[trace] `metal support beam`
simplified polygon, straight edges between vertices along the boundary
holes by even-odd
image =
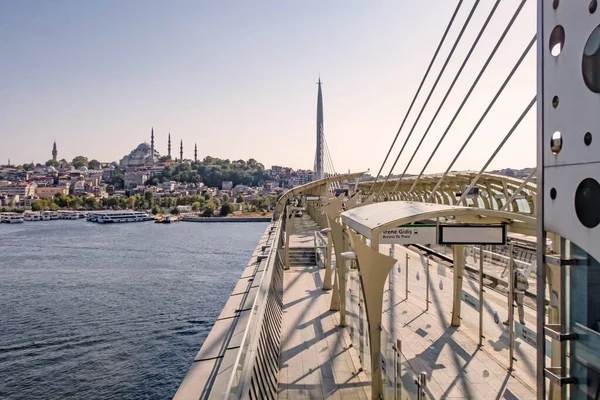
[[[452,311],[451,326],[455,326],[457,327],[461,325],[461,297],[463,277],[465,262],[465,257],[464,253],[465,245],[452,245],[454,265],[453,288],[453,304]]]
[[[370,348],[372,380],[371,385],[371,399],[380,399],[383,395],[383,387],[381,365],[380,361],[381,357],[381,330],[383,294],[385,289],[385,282],[391,269],[396,262],[393,258],[378,252],[379,246],[377,238],[371,238],[371,248],[363,243],[359,236],[353,232],[349,231],[351,243],[357,256],[361,283],[364,295],[368,326]]]

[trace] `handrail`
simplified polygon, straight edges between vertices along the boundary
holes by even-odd
[[[256,359],[260,335],[260,328],[264,320],[268,297],[278,252],[282,231],[280,221],[275,221],[276,230],[274,238],[267,258],[265,270],[261,278],[260,286],[257,294],[252,306],[253,311],[248,321],[236,360],[232,369],[233,373],[224,396],[224,398],[228,398],[237,399],[245,397],[249,393],[253,369]]]

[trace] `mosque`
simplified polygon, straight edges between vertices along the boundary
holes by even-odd
[[[159,162],[161,156],[154,146],[154,135],[152,127],[151,136],[151,140],[150,144],[145,142],[140,144],[127,155],[120,160],[120,167],[124,169],[130,169],[148,166],[152,166]],[[171,137],[169,132],[168,141],[168,156],[171,157]],[[183,160],[183,141],[181,141],[180,148],[180,154],[179,161]],[[197,161],[197,144],[194,150],[194,161]]]
[[[154,147],[154,136],[153,129],[152,127],[151,136],[151,143],[149,144],[145,142],[140,144],[127,155],[122,158],[119,163],[121,168],[128,169],[154,165],[155,163],[159,161],[160,155],[158,151]]]

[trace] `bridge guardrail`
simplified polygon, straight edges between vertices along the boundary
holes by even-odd
[[[315,255],[317,266],[320,268],[325,268],[327,243],[327,240],[323,234],[319,231],[314,231],[314,239]]]
[[[282,231],[281,222],[277,221],[270,224],[263,235],[249,263],[206,339],[174,397],[175,400],[202,399],[276,398],[283,297],[283,276]]]
[[[275,222],[276,229],[267,260],[265,272],[263,273],[258,292],[252,307],[253,311],[247,325],[234,368],[235,373],[231,376],[231,380],[224,398],[235,399],[252,399],[275,398],[277,393],[277,375],[279,368],[279,358],[283,305],[283,239],[281,226],[280,222]]]

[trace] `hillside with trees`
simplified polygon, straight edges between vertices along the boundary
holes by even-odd
[[[157,174],[147,182],[147,184],[156,185],[165,181],[175,181],[185,183],[198,183],[202,182],[207,186],[221,188],[222,181],[232,181],[234,186],[241,184],[251,186],[258,186],[263,184],[266,179],[264,172],[264,165],[251,158],[247,161],[241,160],[231,161],[207,156],[201,161],[189,163],[185,162],[181,164],[167,165],[162,172]]]

